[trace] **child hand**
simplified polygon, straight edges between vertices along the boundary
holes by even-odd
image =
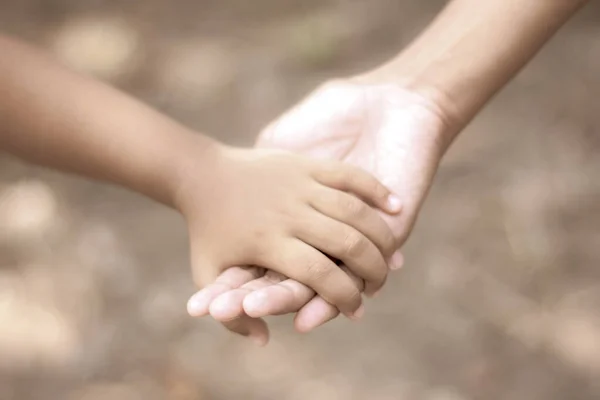
[[[386,260],[395,250],[394,237],[387,225],[369,203],[389,213],[399,213],[400,203],[383,185],[363,170],[340,162],[310,160],[293,154],[263,150],[245,150],[220,147],[214,154],[214,169],[204,176],[206,172],[190,170],[194,174],[187,174],[179,193],[179,205],[189,224],[191,242],[193,275],[197,284],[202,287],[214,281],[221,271],[233,266],[250,265],[271,269],[307,285],[350,318],[360,308],[362,301],[361,293],[351,279],[330,257],[340,260],[356,275],[365,280],[365,294],[374,294],[384,283],[389,269]]]

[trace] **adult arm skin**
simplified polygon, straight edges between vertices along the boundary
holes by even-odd
[[[552,37],[588,0],[452,0],[423,33],[395,58],[376,69],[358,77],[359,81],[382,83],[396,83],[429,99],[438,109],[451,128],[444,133],[446,141],[451,141],[494,95],[508,83],[537,53]]]

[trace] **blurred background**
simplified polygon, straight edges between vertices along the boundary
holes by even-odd
[[[296,334],[288,317],[272,319],[272,343],[263,350],[230,334],[212,321],[187,318],[185,302],[194,289],[189,275],[187,234],[182,220],[173,212],[127,191],[26,165],[4,156],[0,158],[0,400],[154,400],[297,399],[342,400],[495,400],[583,400],[600,398],[600,152],[600,24],[600,4],[592,1],[476,119],[449,152],[406,251],[406,269],[392,275],[381,297],[368,303],[366,318],[358,325],[341,318],[308,335]],[[445,1],[391,0],[348,1],[322,0],[144,0],[0,0],[0,30],[47,48],[75,68],[104,79],[192,127],[231,143],[250,145],[262,127],[325,80],[362,71],[394,55],[418,33],[442,7]]]

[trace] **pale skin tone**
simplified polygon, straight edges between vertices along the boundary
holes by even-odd
[[[367,169],[400,196],[403,204],[403,211],[395,216],[383,216],[393,230],[397,248],[408,238],[432,181],[441,158],[454,139],[490,99],[517,74],[537,52],[588,0],[453,0],[414,42],[397,56],[380,67],[355,77],[336,80],[320,88],[266,129],[259,138],[258,147],[285,149],[321,158],[342,160]],[[268,328],[260,317],[296,312],[295,325],[298,331],[307,332],[337,316],[339,311],[308,287],[281,274],[232,267],[214,282],[191,298],[187,308],[191,315],[200,316],[210,314],[232,331],[252,338],[260,344],[268,341]]]
[[[187,222],[190,234],[194,280],[201,288],[213,282],[220,273],[235,265],[253,265],[252,271],[272,270],[307,285],[351,319],[359,319],[363,312],[361,289],[369,296],[378,291],[384,283],[396,248],[392,232],[375,208],[389,215],[397,214],[401,208],[400,200],[370,174],[357,167],[337,161],[314,160],[279,150],[249,150],[230,148],[191,131],[139,102],[103,84],[69,71],[42,53],[11,39],[0,37],[0,149],[33,163],[120,185],[139,192],[181,212]],[[333,260],[340,260],[353,275],[347,275]]]

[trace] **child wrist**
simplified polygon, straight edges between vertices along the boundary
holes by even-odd
[[[170,205],[183,214],[187,214],[190,210],[202,207],[198,202],[203,197],[211,195],[211,189],[218,180],[218,166],[223,158],[227,146],[198,134],[193,134],[191,140],[179,148],[173,156],[174,162],[169,181]]]

